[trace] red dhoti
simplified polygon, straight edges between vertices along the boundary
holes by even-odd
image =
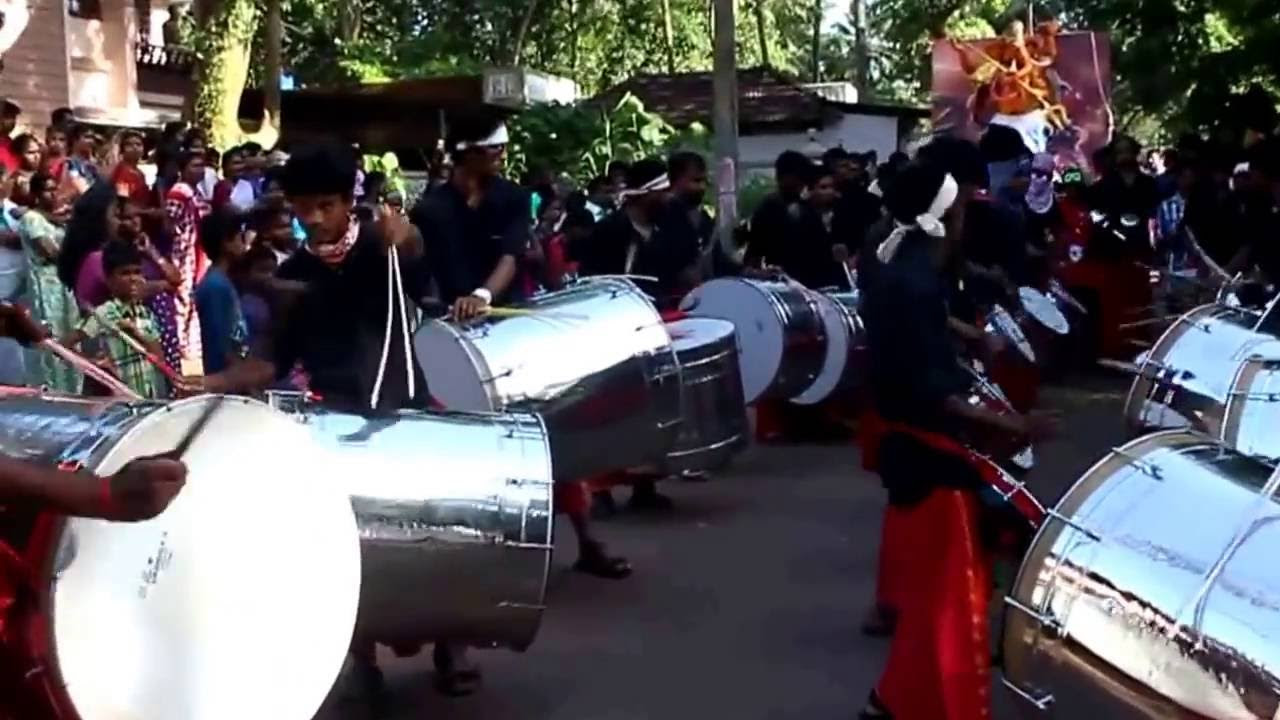
[[[972,492],[938,488],[919,504],[909,508],[890,508],[885,517],[884,543],[892,548],[910,548],[911,559],[889,557],[893,563],[902,565],[891,601],[899,614],[889,658],[877,687],[878,696],[896,720],[984,720],[990,717],[990,655],[987,611],[990,592],[990,573],[983,558],[978,533],[978,505]]]

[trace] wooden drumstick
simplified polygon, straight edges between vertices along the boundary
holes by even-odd
[[[78,354],[74,352],[52,339],[46,339],[38,343],[38,346],[52,353],[85,375],[100,383],[114,394],[122,396],[132,400],[142,400],[142,396],[110,373]]]
[[[97,309],[91,311],[94,317],[102,324],[111,330],[136,352],[143,356],[147,361],[163,373],[169,381],[176,384],[182,381],[183,377],[164,361],[148,351],[146,347],[134,337],[117,325],[110,322],[101,316]]]

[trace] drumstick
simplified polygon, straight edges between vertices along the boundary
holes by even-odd
[[[1105,358],[1097,360],[1097,364],[1102,367],[1108,369],[1136,375],[1141,373],[1141,368],[1134,363]]]
[[[587,316],[550,310],[542,310],[526,308],[490,307],[486,311],[487,314],[497,317],[513,317],[536,316],[543,316],[584,321],[590,320]]]
[[[1122,330],[1139,328],[1144,326],[1158,324],[1166,322],[1171,322],[1182,316],[1180,315],[1168,315],[1131,322],[1118,325],[1118,329]]]
[[[150,363],[164,374],[169,381],[178,385],[183,380],[182,376],[165,362],[147,350],[145,346],[122,328],[110,322],[101,316],[97,309],[92,309],[91,313],[99,322],[111,330],[136,352],[141,355]]]
[[[174,449],[164,455],[173,459],[181,459],[213,416],[221,407],[227,396],[222,395],[214,395],[210,399],[197,418],[187,430]]]
[[[114,394],[122,396],[132,400],[140,400],[144,398],[117,378],[88,360],[52,339],[47,339],[40,342],[38,346],[52,353],[76,369],[84,375],[98,382],[107,388]]]

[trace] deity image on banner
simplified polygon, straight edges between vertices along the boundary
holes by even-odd
[[[1063,33],[1056,22],[1041,23],[1028,32],[1024,23],[1015,20],[1001,37],[973,40],[939,39],[933,44],[932,65],[933,124],[938,132],[956,132],[977,141],[989,126],[998,125],[1017,133],[1030,153],[1047,152],[1055,156],[1058,166],[1089,167],[1092,153],[1109,142],[1113,127],[1110,94],[1110,38],[1104,33],[1082,32]]]

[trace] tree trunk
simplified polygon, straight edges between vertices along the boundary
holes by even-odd
[[[866,0],[853,0],[851,8],[854,22],[854,83],[857,90],[859,102],[865,99],[870,91],[870,62]]]
[[[211,145],[224,149],[235,144],[243,136],[238,119],[239,102],[247,79],[250,52],[259,17],[255,0],[221,0],[207,9],[207,21],[200,28],[216,28],[216,31],[204,31],[200,33],[198,45],[201,59],[197,76],[194,107],[194,124],[209,131]]]
[[[753,4],[753,11],[756,25],[757,35],[760,51],[761,64],[767,67],[771,67],[768,44],[767,30],[767,26],[764,8],[764,0],[756,0]]]
[[[519,66],[521,61],[525,41],[538,5],[538,0],[529,0],[526,10],[519,27],[512,56],[511,64],[514,66]]]
[[[577,12],[577,4],[575,0],[568,0],[569,17],[570,27],[570,77],[581,87],[583,84],[578,76],[579,54],[580,41],[579,20]]]
[[[344,43],[349,44],[359,39],[362,27],[362,10],[359,4],[359,0],[345,0],[338,6],[339,36]]]
[[[661,0],[661,5],[663,21],[665,52],[666,52],[667,73],[673,75],[676,71],[675,47],[674,42],[673,21],[670,0]]]
[[[268,122],[279,123],[281,109],[281,99],[280,80],[282,73],[282,47],[283,39],[282,0],[266,0],[266,33],[265,64],[263,84],[264,104]]]
[[[814,0],[811,54],[811,82],[818,83],[821,78],[821,67],[820,63],[821,51],[821,31],[823,18],[824,0]]]

